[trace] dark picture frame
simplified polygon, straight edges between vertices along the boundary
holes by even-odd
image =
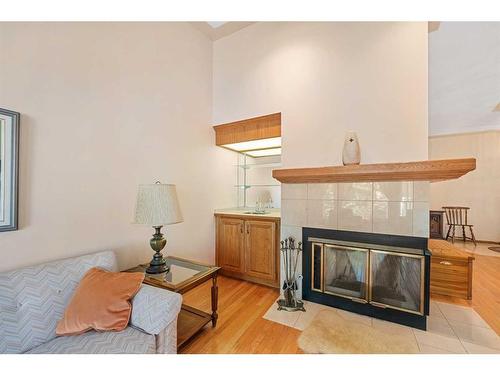
[[[0,168],[4,168],[0,172],[0,201],[0,232],[7,231],[13,231],[18,229],[19,183],[19,154],[20,132],[20,113],[6,109],[0,108],[0,138]]]

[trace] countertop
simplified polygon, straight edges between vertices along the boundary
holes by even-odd
[[[213,214],[224,215],[230,215],[245,216],[259,218],[280,218],[281,216],[280,209],[276,208],[266,209],[267,214],[244,213],[253,210],[253,208],[228,208],[226,209],[216,209]]]

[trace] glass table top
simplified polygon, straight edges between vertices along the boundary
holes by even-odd
[[[151,281],[156,284],[160,284],[171,289],[175,289],[206,274],[211,274],[219,269],[219,267],[202,264],[179,258],[167,256],[165,257],[166,263],[169,268],[168,273],[156,274],[145,274],[145,281]],[[143,264],[135,268],[127,270],[133,272],[145,272],[145,270],[149,264]]]
[[[210,270],[210,266],[205,266],[193,263],[186,260],[182,260],[177,258],[166,257],[167,266],[169,266],[169,270],[166,274],[154,275],[149,274],[146,276],[152,277],[159,278],[170,283],[175,285],[183,282],[197,275]]]

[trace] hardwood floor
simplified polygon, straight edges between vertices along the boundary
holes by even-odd
[[[277,290],[243,281],[219,276],[219,320],[215,330],[209,325],[183,348],[180,353],[226,354],[235,353],[260,353],[264,354],[279,353],[302,353],[296,344],[301,331],[261,318],[279,295]],[[473,299],[469,301],[457,298],[432,295],[433,299],[445,302],[463,305],[472,307],[500,336],[500,257],[483,256],[475,254],[475,258],[473,278]],[[185,303],[208,312],[210,308],[210,283],[206,283],[183,296]]]
[[[496,333],[500,335],[500,257],[486,256],[475,254],[473,273],[472,300],[467,300],[451,297],[431,295],[431,298],[440,301],[468,306],[472,307],[491,327]]]
[[[301,353],[296,343],[301,331],[261,318],[279,295],[278,290],[239,280],[219,276],[218,282],[219,288],[219,318],[215,330],[209,324],[197,336],[181,349],[180,353],[216,354],[251,353],[270,354]],[[184,303],[208,312],[210,308],[210,283],[206,283],[201,286],[183,295]]]

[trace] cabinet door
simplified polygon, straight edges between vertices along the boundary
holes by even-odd
[[[258,278],[269,280],[276,280],[276,226],[274,222],[256,221],[247,220],[245,223],[246,238],[245,255],[246,260],[245,262],[247,275]]]
[[[217,234],[218,238],[217,247],[217,265],[229,271],[238,272],[243,272],[244,268],[244,221],[240,219],[221,217],[218,222],[218,230]]]

